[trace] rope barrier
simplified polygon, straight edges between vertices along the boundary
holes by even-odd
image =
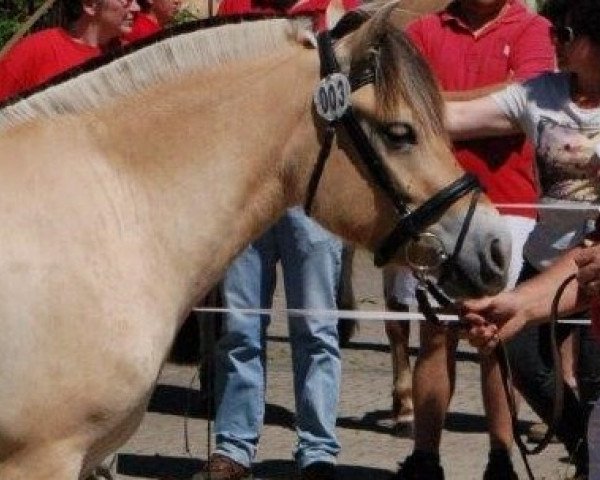
[[[377,322],[393,320],[396,321],[425,321],[425,317],[421,313],[413,312],[403,312],[368,310],[336,310],[314,309],[289,309],[285,308],[269,309],[258,309],[246,308],[242,309],[213,307],[198,307],[193,309],[194,312],[203,313],[216,313],[223,314],[228,313],[244,315],[262,315],[269,316],[286,315],[292,317],[301,317],[306,316],[338,318]],[[591,320],[582,318],[580,319],[563,319],[559,320],[560,324],[583,325],[589,325]],[[439,321],[451,323],[461,321],[457,315],[447,314],[438,314]]]
[[[497,208],[500,208],[505,210],[516,209],[526,209],[549,210],[564,210],[587,211],[600,213],[600,205],[592,204],[584,202],[566,202],[564,203],[496,203],[492,204]]]

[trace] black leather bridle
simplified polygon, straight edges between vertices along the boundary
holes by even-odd
[[[333,39],[340,39],[347,31],[340,34],[337,30],[332,31],[323,31],[317,36],[321,70],[321,82],[315,93],[315,105],[317,112],[326,122],[326,130],[317,161],[310,180],[304,209],[309,215],[325,162],[329,156],[334,138],[340,125],[344,129],[353,146],[375,183],[387,196],[392,203],[399,219],[397,224],[375,251],[375,265],[380,267],[388,263],[397,251],[411,239],[416,238],[456,201],[471,191],[480,191],[480,186],[476,177],[467,173],[437,193],[413,211],[408,204],[408,200],[395,184],[380,155],[372,144],[356,118],[350,103],[350,93],[367,84],[375,82],[374,66],[368,66],[358,71],[350,71],[349,75],[342,74],[333,49]],[[462,225],[465,232],[469,225]]]

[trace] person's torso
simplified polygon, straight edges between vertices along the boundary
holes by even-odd
[[[538,269],[547,268],[557,256],[580,243],[597,217],[597,206],[600,201],[600,108],[582,109],[570,100],[570,75],[565,73],[545,74],[525,84],[526,102],[524,109],[523,126],[527,131],[535,146],[538,176],[544,205],[554,205],[554,209],[544,209],[540,211],[537,225],[525,250],[526,257]]]
[[[533,17],[522,5],[515,3],[504,17],[492,23],[475,35],[456,18],[443,12],[426,16],[420,22],[419,28],[421,32],[417,46],[422,51],[444,91],[466,91],[506,82],[511,78],[514,70],[512,53],[515,45]],[[463,168],[477,176],[491,199],[496,203],[534,203],[538,197],[533,168],[533,148],[522,135],[508,138],[486,139],[455,143],[455,156]],[[534,216],[535,212],[530,209],[505,211],[511,214]]]
[[[41,31],[26,38],[27,43],[22,50],[16,55],[15,62],[26,62],[26,67],[17,69],[23,72],[23,77],[21,83],[22,91],[33,88],[45,82],[53,77],[90,59],[100,54],[100,49],[74,41],[64,29],[56,28]]]

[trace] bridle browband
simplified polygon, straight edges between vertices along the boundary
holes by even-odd
[[[358,71],[350,71],[349,75],[342,73],[333,50],[333,40],[341,38],[349,29],[337,28],[332,31],[322,31],[317,37],[320,62],[320,71],[321,81],[315,93],[315,106],[319,117],[326,121],[326,129],[317,161],[309,182],[305,204],[305,213],[310,214],[319,181],[322,175],[325,163],[330,154],[337,127],[342,126],[375,184],[384,192],[393,205],[399,220],[396,226],[383,241],[375,253],[375,265],[380,267],[388,263],[398,250],[410,240],[417,237],[454,203],[469,192],[481,190],[477,177],[467,173],[440,191],[414,210],[409,207],[409,201],[395,183],[380,155],[375,149],[355,116],[350,100],[350,94],[365,85],[376,82],[375,66],[371,65],[364,67]],[[463,238],[469,225],[463,225]],[[456,249],[452,259],[457,256]]]

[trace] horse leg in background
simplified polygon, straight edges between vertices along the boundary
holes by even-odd
[[[353,286],[352,275],[353,271],[354,247],[348,244],[344,244],[342,255],[342,263],[336,301],[338,310],[355,310],[356,304]],[[350,341],[359,329],[358,321],[354,319],[344,318],[339,318],[338,323],[338,334],[340,346],[344,348],[348,346]]]
[[[414,420],[414,412],[412,394],[412,371],[409,356],[410,323],[402,321],[385,321],[385,328],[390,344],[393,371],[392,394],[392,419],[398,427],[411,425]],[[415,279],[407,268],[399,267],[386,267],[383,271],[383,282],[384,296],[387,310],[397,312],[409,312],[408,304],[412,301],[414,295]]]
[[[412,394],[412,373],[409,356],[409,347],[410,323],[399,321],[385,321],[385,329],[390,343],[393,372],[392,401],[392,419],[398,427],[412,424],[414,417]],[[393,310],[388,304],[388,310]]]

